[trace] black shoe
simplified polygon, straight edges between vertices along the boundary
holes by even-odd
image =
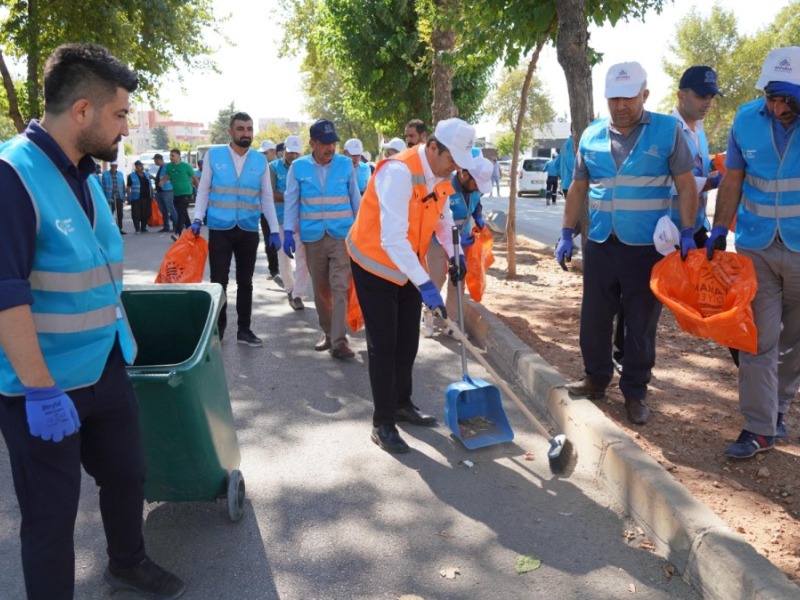
[[[407,407],[399,408],[395,414],[395,420],[398,422],[407,422],[414,425],[428,426],[432,426],[436,425],[437,421],[436,417],[423,413],[414,405],[411,405]]]
[[[626,400],[625,403],[627,418],[632,424],[642,425],[646,424],[650,415],[650,410],[643,401],[637,400]]]
[[[293,296],[292,293],[288,293],[288,301],[292,309],[296,311],[304,310],[304,305],[302,299],[298,297]]]
[[[252,347],[259,347],[263,345],[263,341],[259,338],[253,334],[252,330],[246,329],[248,330],[239,330],[237,333],[237,341],[240,343],[246,344]]]
[[[391,425],[372,426],[371,440],[381,448],[390,453],[407,453],[410,449],[404,440],[400,437],[399,433],[395,427]]]
[[[174,243],[175,242],[179,239],[179,238],[178,234],[174,233],[172,233],[170,237]]]
[[[141,231],[141,233],[147,233],[149,230],[146,228],[142,228]]]
[[[339,359],[345,359],[352,358],[356,355],[349,346],[347,342],[343,342],[336,347],[331,350],[331,357]]]
[[[115,567],[110,562],[104,573],[104,580],[115,590],[131,590],[151,600],[171,600],[179,598],[186,590],[185,584],[179,578],[156,564],[146,556],[140,563],[132,567],[126,568]]]
[[[598,384],[591,380],[589,376],[585,376],[581,380],[567,384],[566,389],[571,395],[580,396],[584,396],[591,400],[600,400],[604,398],[606,394],[606,386]]]
[[[317,352],[328,350],[331,348],[331,341],[330,336],[324,334],[320,340],[314,347],[315,351],[319,351]]]
[[[120,229],[120,234],[123,235],[127,235],[127,231],[126,233],[125,231]]]

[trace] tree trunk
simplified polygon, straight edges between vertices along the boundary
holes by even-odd
[[[580,138],[584,130],[593,119],[593,97],[591,68],[588,51],[588,23],[584,10],[586,0],[557,0],[556,4],[559,27],[557,37],[557,57],[566,77],[570,104],[571,128],[575,150],[577,151]],[[588,200],[584,198],[580,221],[581,232],[588,232]],[[582,243],[586,244],[586,235],[581,235]]]
[[[458,111],[452,99],[452,68],[446,58],[455,49],[456,34],[453,28],[448,26],[449,20],[446,16],[450,10],[452,0],[435,0],[436,12],[436,19],[431,37],[431,44],[433,49],[432,78],[432,103],[431,110],[434,127],[438,121],[458,116]]]
[[[516,279],[516,256],[515,252],[516,238],[516,215],[517,175],[521,138],[527,107],[528,93],[541,50],[549,36],[543,35],[536,47],[529,63],[524,82],[522,88],[519,109],[514,130],[514,140],[509,178],[510,178],[508,213],[506,229],[507,241],[507,257],[508,265],[506,278],[511,279]]]
[[[28,29],[29,51],[27,57],[27,78],[26,85],[28,100],[29,118],[41,118],[39,74],[40,74],[40,55],[39,32],[38,28],[41,26],[38,19],[38,0],[28,0]]]
[[[8,114],[12,120],[17,131],[21,134],[25,129],[25,122],[19,110],[18,100],[14,83],[6,64],[2,51],[0,51],[0,74],[2,74],[3,83],[6,93],[9,107]]]

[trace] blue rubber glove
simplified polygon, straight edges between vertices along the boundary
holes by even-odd
[[[296,250],[295,242],[293,236],[293,232],[289,230],[285,230],[284,233],[283,252],[290,258],[294,258],[294,253]]]
[[[270,233],[268,243],[270,247],[276,251],[281,248],[281,242],[280,235],[276,232],[272,232],[274,233]]]
[[[717,171],[714,171],[715,175],[709,177],[708,182],[709,189],[717,189],[722,179],[723,175]]]
[[[482,216],[482,204],[478,203],[476,208],[472,215],[475,223],[478,228],[482,230],[485,226],[485,222]]]
[[[465,230],[461,235],[460,244],[462,248],[466,248],[471,246],[475,243],[475,239],[471,232]]]
[[[796,114],[800,114],[800,85],[793,84],[788,82],[778,81],[771,82],[765,87],[764,91],[767,96],[782,96],[784,100],[791,110]]]
[[[444,302],[440,293],[434,283],[430,279],[418,287],[419,288],[423,303],[433,311],[440,310],[442,318],[447,319],[447,313]]]
[[[708,239],[706,242],[705,247],[707,251],[707,259],[712,261],[714,250],[726,251],[726,238],[728,234],[728,228],[717,225],[712,228]]]
[[[191,231],[192,231],[195,236],[195,237],[199,236],[202,225],[202,220],[198,219],[194,219],[190,226]]]
[[[78,431],[80,427],[78,414],[71,399],[56,385],[49,387],[42,388],[32,387],[24,387],[25,397],[25,404],[29,429],[32,436],[39,437],[46,441],[61,442],[64,437],[71,435]]]
[[[566,262],[571,262],[571,260],[573,249],[573,229],[569,228],[563,228],[555,250],[555,256],[562,269],[567,271]]]
[[[449,268],[448,270],[451,282],[455,287],[458,281],[464,280],[467,272],[466,259],[463,254],[459,254],[457,264],[455,257],[449,258]]]
[[[685,227],[681,229],[680,236],[680,250],[681,260],[685,261],[689,250],[697,249],[696,243],[694,239],[694,227]]]

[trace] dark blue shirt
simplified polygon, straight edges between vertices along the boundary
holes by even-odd
[[[36,248],[36,218],[30,195],[13,168],[4,161],[0,161],[0,254],[0,310],[26,304],[32,304],[33,300],[28,279],[32,270]],[[74,194],[74,198],[63,198],[64,203],[78,199],[91,222],[94,212],[88,185],[88,178],[95,170],[94,160],[88,155],[81,157],[77,169],[55,140],[39,124],[37,120],[32,120],[23,134],[40,148],[61,172]]]

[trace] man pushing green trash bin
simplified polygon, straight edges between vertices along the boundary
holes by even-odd
[[[110,161],[116,158],[121,137],[128,134],[129,94],[137,88],[138,76],[100,45],[74,44],[59,46],[47,60],[44,72],[44,115],[41,122],[31,121],[25,132],[0,146],[0,185],[3,190],[4,217],[0,221],[0,397],[0,427],[7,446],[21,515],[20,540],[26,592],[30,599],[73,598],[76,560],[72,539],[80,492],[81,465],[99,486],[99,505],[106,537],[108,562],[103,578],[115,589],[129,589],[149,598],[176,599],[186,590],[183,581],[152,562],[145,553],[142,523],[145,472],[137,401],[124,365],[132,363],[137,350],[120,302],[123,265],[122,239],[94,174],[94,158]]]

